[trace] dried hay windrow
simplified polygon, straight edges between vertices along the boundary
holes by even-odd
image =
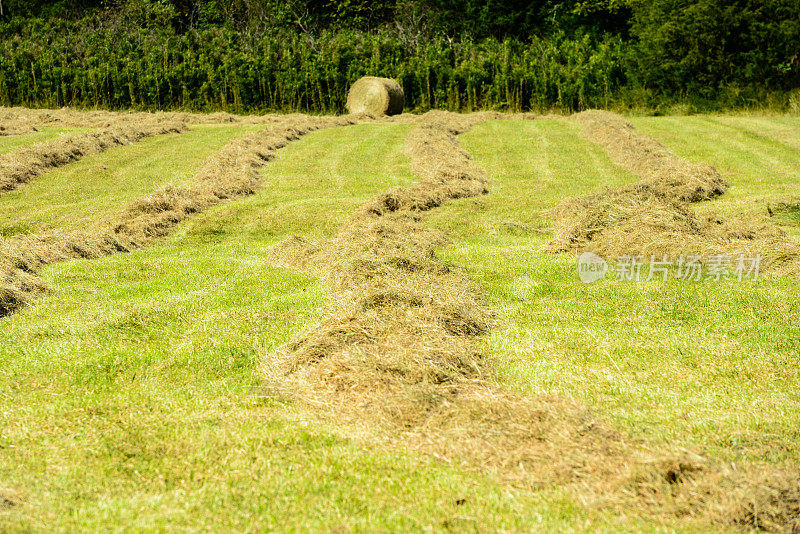
[[[728,186],[713,167],[688,163],[669,152],[654,139],[638,133],[624,118],[609,112],[590,111],[576,114],[573,119],[586,125],[584,133],[589,139],[603,146],[617,164],[643,177],[642,181],[615,189],[609,189],[583,197],[570,199],[555,207],[554,237],[546,249],[551,252],[580,252],[588,250],[607,257],[626,255],[656,256],[686,254],[698,255],[706,259],[720,254],[753,256],[760,255],[762,269],[778,274],[800,275],[800,244],[788,238],[780,228],[754,217],[726,220],[717,216],[699,217],[688,203],[707,200],[724,193]]]
[[[43,127],[109,128],[143,123],[180,121],[189,124],[212,124],[229,123],[262,124],[281,121],[283,116],[279,114],[255,115],[235,115],[225,112],[217,112],[208,114],[181,112],[148,112],[122,111],[118,112],[99,110],[80,111],[66,107],[59,109],[36,109],[16,107],[6,108],[0,106],[0,127],[15,133],[27,133]],[[4,135],[1,128],[0,135]]]
[[[20,135],[38,132],[36,127],[28,123],[19,124],[14,121],[2,121],[0,124],[0,136],[5,136]]]
[[[590,110],[573,115],[569,119],[584,125],[584,136],[591,141],[603,147],[614,162],[630,172],[644,179],[636,185],[658,196],[685,202],[695,202],[711,199],[724,193],[728,189],[728,184],[713,166],[700,164],[693,164],[675,155],[653,138],[639,133],[624,117],[611,112],[596,110]]]
[[[274,152],[303,135],[317,129],[354,124],[357,120],[352,117],[310,117],[302,115],[287,115],[282,121],[230,142],[204,162],[196,175],[192,186],[188,188],[166,188],[131,204],[123,213],[103,225],[95,232],[64,234],[55,232],[39,235],[23,235],[0,239],[0,317],[7,315],[46,291],[46,285],[35,273],[44,265],[79,258],[88,259],[141,247],[164,235],[177,224],[188,217],[226,200],[254,193],[260,181],[259,168],[274,157]]]
[[[152,121],[131,125],[117,126],[91,133],[68,135],[53,141],[38,143],[0,156],[0,192],[14,189],[20,184],[26,183],[50,169],[62,166],[87,156],[99,153],[113,147],[131,144],[152,136],[184,132],[188,129],[184,123],[175,121]]]
[[[430,112],[419,119],[420,124],[409,135],[408,150],[413,166],[424,178],[412,187],[398,187],[371,200],[350,216],[335,235],[323,244],[312,245],[299,238],[289,239],[274,251],[275,262],[319,275],[329,283],[334,293],[328,319],[285,347],[278,356],[279,366],[265,365],[264,369],[292,376],[291,383],[303,373],[316,387],[322,384],[341,390],[372,392],[380,396],[393,392],[400,394],[410,385],[448,384],[465,375],[478,377],[480,368],[467,337],[486,331],[491,320],[479,290],[468,280],[448,270],[434,255],[434,250],[446,242],[441,233],[425,228],[421,223],[419,214],[451,198],[478,195],[486,191],[486,178],[457,145],[453,136],[476,123],[476,117]],[[448,129],[439,128],[439,121],[447,122]]]
[[[687,451],[666,450],[625,437],[580,407],[556,398],[520,396],[505,391],[494,382],[491,362],[477,350],[474,341],[497,322],[480,288],[437,258],[434,250],[448,242],[441,233],[423,226],[423,213],[451,199],[484,194],[488,180],[458,145],[455,136],[490,115],[459,115],[434,112],[423,115],[408,137],[407,147],[412,166],[422,180],[410,187],[399,187],[372,199],[351,215],[331,239],[315,244],[294,236],[274,248],[272,262],[322,278],[332,291],[324,319],[261,360],[267,393],[304,402],[323,418],[329,418],[358,434],[492,473],[522,487],[533,489],[556,485],[577,494],[589,505],[613,507],[621,514],[697,518],[701,521],[780,530],[794,526],[800,515],[795,505],[800,477],[790,472],[740,470],[718,465]]]

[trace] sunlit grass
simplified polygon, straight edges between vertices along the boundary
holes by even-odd
[[[0,530],[117,530],[129,525],[148,530],[587,531],[670,531],[681,524],[627,523],[591,510],[557,488],[525,493],[461,467],[343,437],[336,430],[311,420],[300,406],[263,397],[256,360],[317,319],[326,294],[321,282],[268,265],[270,247],[293,233],[313,240],[330,235],[350,212],[376,193],[414,181],[402,148],[409,125],[371,124],[315,132],[283,149],[264,170],[261,190],[252,197],[219,206],[184,222],[163,243],[129,254],[53,265],[43,272],[53,292],[19,313],[0,320],[0,486],[22,494],[24,505],[0,509]],[[502,323],[480,345],[507,387],[530,394],[554,394],[575,399],[633,436],[694,448],[717,457],[784,461],[798,456],[800,325],[796,281],[765,278],[755,283],[612,282],[584,285],[577,279],[573,257],[541,253],[551,222],[546,210],[564,198],[637,180],[610,162],[601,149],[581,139],[578,125],[557,121],[494,122],[477,127],[461,141],[492,178],[489,196],[455,201],[428,214],[427,222],[446,231],[455,244],[439,254],[484,287]],[[8,197],[19,218],[0,212],[0,225],[32,221],[33,228],[90,225],[127,201],[167,183],[185,183],[205,156],[246,130],[216,126],[177,136],[164,136],[90,158],[38,179],[18,191],[48,183],[82,208],[65,210],[58,196],[41,186],[42,197]],[[763,183],[792,182],[780,169]],[[76,184],[64,185],[51,176],[66,176]],[[749,147],[758,153],[763,140]]]
[[[549,237],[539,230],[544,224],[538,212],[564,198],[627,179],[590,145],[576,137],[566,142],[561,133],[566,126],[555,123],[497,123],[481,125],[461,139],[479,164],[490,170],[493,184],[488,197],[454,202],[437,211],[432,221],[458,236],[457,243],[442,254],[483,284],[506,324],[486,338],[483,349],[494,358],[498,371],[510,387],[525,391],[562,395],[579,400],[637,435],[700,449],[721,457],[779,461],[796,459],[800,450],[800,374],[795,359],[800,350],[800,305],[795,297],[800,288],[796,280],[765,277],[756,282],[716,282],[654,281],[638,283],[607,280],[592,286],[581,283],[576,274],[576,260],[568,255],[551,255],[540,252]],[[760,166],[762,184],[791,182],[790,174]],[[764,141],[760,139],[741,149],[758,154]],[[675,119],[648,119],[657,129]],[[556,187],[544,188],[556,176],[560,181]],[[785,154],[779,145],[774,153]],[[766,184],[758,192],[770,190]]]
[[[305,530],[465,531],[491,529],[521,531],[539,527],[553,531],[615,528],[609,517],[585,512],[572,499],[556,489],[538,494],[524,493],[459,467],[338,437],[334,430],[307,420],[301,407],[264,398],[256,371],[258,355],[276,348],[300,328],[316,319],[325,297],[321,283],[269,265],[265,259],[271,246],[292,232],[319,238],[333,231],[350,211],[381,190],[413,181],[402,148],[408,126],[366,125],[314,133],[284,149],[265,170],[262,191],[246,200],[217,207],[184,224],[165,243],[133,253],[51,266],[44,273],[54,292],[18,314],[0,320],[0,488],[11,488],[23,495],[25,505],[0,511],[1,530],[116,530],[124,525],[147,530]]]
[[[86,157],[72,164],[47,172],[15,190],[0,194],[0,235],[29,232],[38,233],[53,229],[66,230],[89,228],[121,211],[129,203],[167,185],[181,186],[188,184],[202,162],[232,139],[262,126],[220,125],[196,125],[187,133],[155,136],[131,145],[112,148],[103,153]]]
[[[13,135],[8,135],[0,136],[0,154],[6,154],[12,152],[18,148],[31,145],[40,142],[50,141],[58,138],[59,136],[85,132],[87,128],[59,127],[42,127],[35,132]]]

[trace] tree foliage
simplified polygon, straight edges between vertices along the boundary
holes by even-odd
[[[637,40],[636,72],[641,83],[661,92],[671,93],[682,92],[699,94],[712,98],[716,92],[726,86],[749,87],[757,86],[778,89],[787,89],[800,86],[800,71],[797,60],[800,49],[800,0],[636,0],[632,31]]]
[[[719,105],[739,105],[800,88],[800,0],[55,0],[2,0],[4,13],[0,22],[0,104],[253,110],[266,109],[341,110],[348,85],[361,74],[385,75],[401,79],[412,107],[527,109],[555,106],[578,108],[616,103],[651,106],[678,101],[698,101]]]

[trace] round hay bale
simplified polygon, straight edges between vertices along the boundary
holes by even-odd
[[[392,115],[402,113],[404,106],[404,92],[399,83],[392,79],[376,77],[362,77],[353,84],[348,94],[346,106],[350,113],[355,114],[368,113],[374,115]]]

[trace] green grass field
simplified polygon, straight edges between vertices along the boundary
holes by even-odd
[[[39,131],[24,134],[0,136],[0,155],[10,153],[17,148],[40,142],[45,142],[57,139],[59,136],[85,132],[89,129],[66,127],[45,127],[37,129]]]
[[[13,235],[19,233],[39,233],[55,229],[66,230],[87,229],[119,212],[129,203],[167,185],[182,186],[190,183],[194,174],[206,158],[223,147],[230,140],[260,128],[259,126],[197,125],[190,132],[153,137],[129,146],[111,148],[108,152],[86,157],[74,163],[49,172],[23,187],[0,195],[0,235]]]
[[[264,397],[257,372],[258,360],[319,316],[326,289],[319,281],[271,266],[266,259],[271,247],[293,233],[314,239],[330,236],[349,213],[377,193],[415,181],[402,149],[409,124],[363,124],[312,133],[286,147],[264,168],[261,191],[242,200],[220,205],[184,222],[162,243],[132,253],[52,265],[42,272],[53,292],[31,306],[0,320],[0,531],[63,531],[108,530],[243,531],[653,531],[696,530],[691,520],[650,519],[595,510],[557,487],[523,492],[476,470],[342,436],[335,425],[321,425],[296,404]],[[453,242],[438,255],[484,287],[501,323],[480,345],[507,387],[531,395],[555,395],[578,401],[631,437],[688,448],[716,458],[795,465],[800,454],[800,309],[798,280],[766,276],[755,282],[579,282],[573,256],[543,254],[551,221],[544,211],[565,198],[637,180],[611,162],[602,149],[579,137],[579,125],[558,121],[490,121],[461,136],[461,143],[492,178],[490,195],[453,201],[427,215],[427,223],[446,232]],[[0,196],[0,235],[91,226],[140,196],[168,183],[185,184],[206,157],[249,129],[238,126],[195,126],[191,133],[158,137],[83,159]],[[800,178],[799,118],[781,117],[633,118],[635,125],[687,159],[716,165],[733,188],[712,204],[728,215],[748,211],[752,200],[797,195]],[[3,505],[3,489],[19,496],[19,505]]]
[[[728,117],[706,116],[690,117],[635,118],[633,122],[640,131],[655,136],[678,155],[697,162],[705,162],[715,166],[733,186],[726,194],[713,201],[700,206],[699,210],[713,210],[728,216],[764,209],[765,202],[775,204],[788,198],[797,199],[798,180],[800,176],[800,119],[787,117],[761,118],[745,116]],[[800,233],[793,228],[788,228],[795,236],[800,237]],[[755,206],[753,200],[760,201]]]

